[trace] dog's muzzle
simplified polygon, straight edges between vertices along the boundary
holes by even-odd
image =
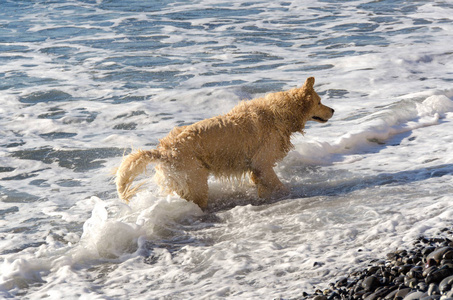
[[[316,115],[311,118],[311,120],[321,123],[326,123],[333,115],[335,111],[331,108],[326,106],[325,107],[327,110],[327,115],[320,116]]]

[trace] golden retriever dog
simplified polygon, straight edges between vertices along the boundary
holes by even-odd
[[[212,175],[221,178],[241,177],[248,174],[251,182],[257,186],[258,197],[267,199],[281,197],[288,194],[288,190],[279,179],[273,169],[277,162],[282,160],[293,146],[290,141],[291,135],[298,132],[302,132],[307,121],[327,122],[333,115],[334,110],[322,104],[319,96],[314,90],[314,77],[309,77],[302,87],[269,94],[264,97],[241,102],[226,114],[203,120],[187,126],[176,127],[164,138],[160,140],[156,149],[148,150],[139,150],[125,157],[117,170],[115,181],[119,197],[127,201],[137,192],[139,186],[132,187],[133,180],[144,171],[149,163],[154,162],[157,182],[168,192],[175,192],[181,197],[196,204],[203,209],[208,205],[208,176]]]

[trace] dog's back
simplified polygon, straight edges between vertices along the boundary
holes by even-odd
[[[260,155],[273,162],[283,158],[286,154],[289,142],[289,136],[285,136],[278,132],[275,125],[275,114],[263,103],[263,99],[254,99],[240,104],[227,114],[200,121],[180,129],[175,129],[168,136],[161,140],[158,150],[171,156],[170,162],[176,164],[180,159],[184,161],[191,160],[199,160],[202,166],[215,176],[228,177],[239,177],[253,169],[254,161],[260,159]]]

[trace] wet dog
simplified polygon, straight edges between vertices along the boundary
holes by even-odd
[[[273,169],[276,163],[284,158],[292,147],[290,138],[293,133],[302,132],[307,121],[327,122],[333,115],[334,110],[322,104],[319,96],[314,90],[314,77],[309,77],[302,87],[281,92],[271,93],[261,98],[241,102],[227,114],[203,120],[187,126],[176,127],[165,138],[161,139],[156,149],[148,150],[139,150],[125,157],[117,171],[115,180],[119,196],[127,201],[137,192],[139,186],[132,187],[133,180],[144,171],[148,163],[155,162],[156,181],[168,192],[175,192],[181,197],[196,204],[203,209],[208,205],[208,176],[212,174],[217,177],[240,177],[248,173],[251,181],[257,186],[258,197],[267,199],[281,197],[288,194],[288,190],[279,179]]]

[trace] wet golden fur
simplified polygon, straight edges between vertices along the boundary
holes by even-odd
[[[279,197],[287,194],[287,189],[278,178],[273,169],[276,163],[284,158],[292,147],[290,138],[293,133],[302,132],[307,121],[312,120],[324,123],[332,117],[334,110],[320,103],[320,98],[313,88],[315,78],[309,77],[301,88],[296,88],[286,91],[268,94],[264,97],[241,102],[227,114],[200,121],[191,125],[174,128],[167,137],[161,139],[156,149],[147,151],[139,150],[125,157],[117,171],[115,180],[119,196],[127,201],[136,193],[138,187],[132,187],[133,180],[144,171],[148,163],[155,162],[156,176],[157,182],[169,192],[175,192],[183,198],[196,203],[202,208],[206,208],[208,201],[208,186],[207,179],[210,174],[219,177],[240,177],[249,172],[251,181],[256,184],[259,198]]]

